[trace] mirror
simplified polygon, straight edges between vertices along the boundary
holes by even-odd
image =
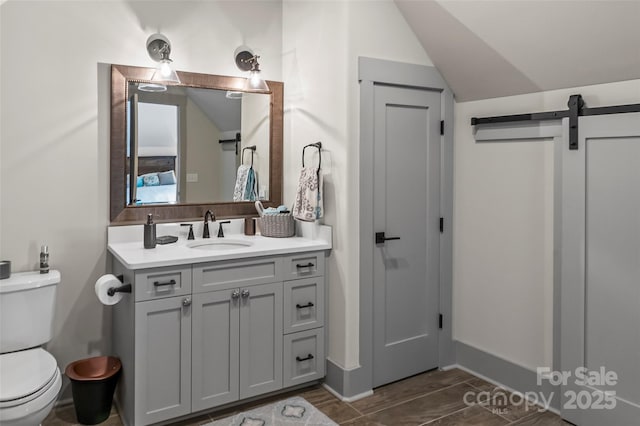
[[[112,65],[111,158],[111,222],[143,222],[149,212],[163,221],[201,218],[204,211],[211,209],[220,217],[256,215],[252,200],[261,199],[265,205],[276,206],[282,202],[282,105],[283,83],[268,81],[270,92],[241,92],[245,78],[178,72],[182,83],[177,86],[168,86],[166,92],[151,92],[140,90],[140,83],[147,82],[154,70],[146,68]],[[238,191],[237,172],[242,163],[245,169],[250,168],[255,179],[252,191]]]

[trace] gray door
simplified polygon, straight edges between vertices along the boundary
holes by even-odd
[[[426,90],[376,85],[374,92],[374,203],[373,207],[374,229],[376,233],[384,232],[386,238],[400,238],[376,244],[374,250],[374,322],[373,383],[375,387],[437,367],[438,361],[437,339],[439,283],[440,151],[440,93]]]
[[[235,289],[193,294],[192,335],[192,411],[198,411],[235,401],[239,399],[239,290]]]
[[[569,374],[566,385],[562,385],[562,416],[579,426],[604,425],[637,425],[640,418],[640,113],[580,117],[579,126],[579,150],[562,149],[562,172],[561,333],[561,369]],[[608,380],[588,381],[581,379],[585,376]]]
[[[283,284],[279,282],[248,287],[241,289],[240,312],[240,395],[241,399],[280,389],[283,382],[283,367],[282,362],[283,340]]]
[[[191,318],[190,297],[181,296],[136,303],[135,310],[135,383],[135,425],[148,425],[191,413]]]

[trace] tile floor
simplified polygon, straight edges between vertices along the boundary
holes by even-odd
[[[570,425],[551,412],[539,412],[538,407],[515,403],[509,403],[509,393],[496,388],[490,383],[458,369],[447,371],[431,371],[397,382],[376,389],[373,395],[351,403],[341,402],[321,386],[316,386],[259,400],[240,406],[204,415],[172,424],[178,426],[192,426],[199,425],[268,403],[295,395],[303,397],[340,425],[363,426],[408,426],[412,425],[445,426],[471,426],[475,425],[490,426],[516,425],[521,426],[555,426]],[[67,406],[55,410],[43,421],[43,426],[60,426],[77,425],[73,407]],[[471,406],[465,404],[464,397],[468,391],[470,396],[481,395],[491,395],[492,397],[480,400],[479,404]],[[113,409],[111,416],[101,425],[106,426],[122,426],[118,413]],[[468,396],[467,400],[477,400]]]

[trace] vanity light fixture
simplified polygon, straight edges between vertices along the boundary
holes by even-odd
[[[261,76],[260,64],[259,64],[258,60],[260,56],[256,55],[251,51],[241,47],[236,50],[235,61],[238,68],[243,71],[249,71],[249,76],[246,81],[244,87],[244,91],[257,91],[261,92],[270,90],[267,84]]]
[[[171,45],[168,39],[162,34],[157,33],[151,35],[147,40],[146,46],[148,54],[154,61],[158,62],[157,68],[152,77],[150,86],[156,87],[161,86],[180,84],[180,80],[176,72],[172,66],[172,60],[170,59]],[[162,91],[160,90],[147,90],[150,91]]]

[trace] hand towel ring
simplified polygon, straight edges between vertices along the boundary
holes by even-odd
[[[242,156],[241,163],[244,164],[244,154],[245,150],[250,150],[251,152],[251,167],[253,166],[254,154],[255,150],[256,152],[256,147],[254,144],[253,146],[249,146],[242,149]]]
[[[309,144],[303,147],[302,158],[302,167],[304,167],[304,157],[306,148],[310,147],[314,147],[318,149],[319,161],[318,166],[318,170],[320,170],[321,164],[321,154],[322,144],[321,142],[317,142],[315,143]]]

